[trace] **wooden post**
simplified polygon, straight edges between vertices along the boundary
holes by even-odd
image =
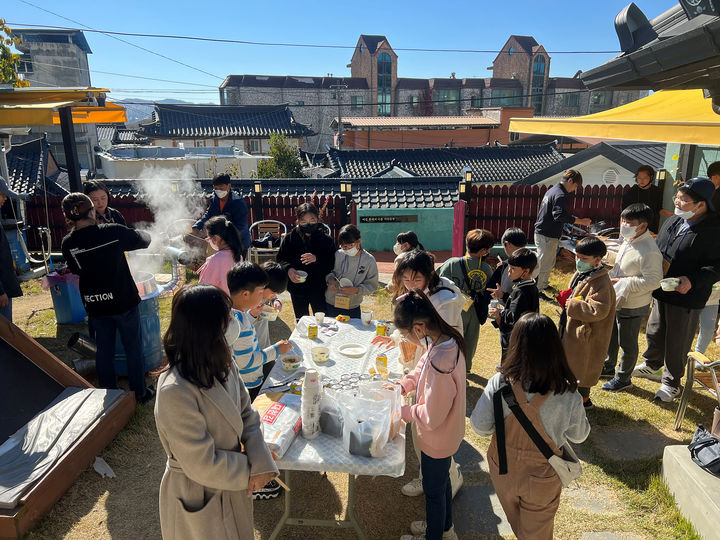
[[[467,206],[467,202],[464,200],[460,200],[454,205],[453,222],[452,249],[452,257],[460,257],[464,255],[465,249],[465,219]]]
[[[263,210],[262,197],[263,197],[262,190],[262,184],[260,180],[256,180],[254,183],[254,192],[253,207],[255,215],[255,222],[264,220]]]
[[[83,192],[80,174],[80,167],[77,152],[72,116],[72,107],[60,107],[59,114],[67,170],[69,179],[69,184],[71,192]]]

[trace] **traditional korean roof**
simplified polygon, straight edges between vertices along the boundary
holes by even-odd
[[[45,179],[45,186],[49,194],[58,195],[67,194],[67,189],[61,186],[63,178],[66,182],[66,172],[56,168],[51,177],[45,177],[49,162],[55,163],[47,139],[43,136],[24,143],[12,145],[6,156],[9,174],[8,184],[11,191],[25,195],[34,195],[43,191],[43,179]]]
[[[516,146],[494,146],[451,148],[431,148],[376,150],[347,150],[329,149],[328,158],[331,167],[335,169],[336,175],[351,178],[375,177],[384,173],[393,166],[398,166],[418,176],[431,177],[460,177],[462,169],[467,166],[472,169],[473,182],[514,182],[523,179],[537,171],[559,162],[563,159],[553,143],[548,145]]]
[[[159,138],[269,138],[271,134],[279,134],[291,137],[301,137],[311,133],[307,126],[296,122],[287,104],[254,106],[155,104],[152,123],[140,126],[140,135]]]

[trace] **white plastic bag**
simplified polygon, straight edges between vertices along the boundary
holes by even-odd
[[[320,403],[320,428],[322,432],[332,437],[343,438],[343,427],[344,421],[338,400],[336,391],[326,388],[323,393]]]
[[[391,421],[391,403],[388,399],[374,400],[353,396],[349,394],[340,394],[340,407],[342,411],[344,420],[343,431],[343,446],[350,454],[368,457],[382,457],[389,438]]]
[[[391,425],[390,429],[389,440],[393,440],[398,433],[403,429],[404,425],[401,415],[401,408],[403,404],[400,385],[394,385],[392,390],[383,387],[389,384],[385,381],[362,381],[358,387],[358,396],[377,401],[385,399],[390,401],[390,421]]]

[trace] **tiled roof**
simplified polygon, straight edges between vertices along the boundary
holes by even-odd
[[[295,137],[299,137],[309,134],[310,130],[304,125],[296,122],[287,104],[263,106],[192,105],[155,104],[152,123],[140,126],[140,133],[145,136],[153,137],[186,138],[234,137],[243,138],[269,138],[272,133]]]
[[[503,88],[522,89],[522,84],[519,80],[515,79],[503,78],[491,78],[486,81],[486,86],[492,89],[496,88],[498,89]]]
[[[377,49],[378,45],[382,42],[387,40],[386,36],[382,35],[361,35],[360,38],[365,42],[367,49],[370,54],[374,54]]]
[[[456,89],[462,87],[462,79],[452,78],[434,78],[430,80],[430,85],[435,89]]]
[[[43,187],[43,178],[52,155],[46,139],[43,135],[42,137],[23,143],[12,146],[6,156],[9,174],[9,186],[10,190],[20,194],[34,195],[38,192],[42,193]],[[45,177],[45,184],[49,194],[64,195],[68,191],[55,184],[54,179]]]
[[[352,180],[352,189],[353,199],[360,208],[451,208],[458,199],[458,179],[454,177],[414,177],[410,178],[360,178]],[[317,179],[299,178],[297,179],[262,179],[263,195],[276,197],[295,196],[310,196],[314,193],[320,197],[340,195],[340,179]],[[137,180],[103,180],[112,196],[137,195]],[[252,195],[255,179],[232,180],[232,189],[244,196]],[[211,179],[195,180],[199,190],[208,195],[213,191]]]
[[[569,89],[587,90],[585,85],[582,80],[578,78],[560,77],[552,77],[548,79],[548,89],[560,88]]]
[[[533,48],[538,46],[537,42],[532,36],[512,35],[510,37],[515,39],[518,43],[527,53],[533,53]]]
[[[499,122],[490,118],[477,116],[404,116],[400,117],[342,117],[344,127],[349,129],[374,127],[383,128],[417,128],[421,127],[425,128],[440,127],[485,127],[500,126]],[[337,117],[333,121],[332,126],[337,126]]]
[[[329,149],[328,156],[330,165],[336,170],[336,174],[351,178],[374,177],[395,165],[412,172],[418,176],[439,177],[460,177],[463,167],[468,166],[472,168],[474,182],[512,182],[520,180],[563,159],[553,144],[536,146],[515,146],[511,147],[499,146],[379,150],[345,150]]]
[[[629,171],[634,172],[642,165],[650,165],[656,170],[664,168],[664,160],[666,144],[650,142],[600,142],[539,171],[516,183],[529,185],[538,183],[571,168],[579,168],[582,173],[582,164],[598,156],[603,156]]]
[[[138,130],[128,129],[121,125],[111,124],[96,124],[96,126],[98,141],[105,140],[109,140],[113,144],[149,144],[149,139],[141,135]]]
[[[420,90],[429,89],[429,79],[412,78],[397,78],[396,89]]]
[[[464,88],[481,88],[479,89],[485,88],[485,78],[463,78],[462,83]]]
[[[368,89],[367,79],[360,77],[324,77],[302,76],[282,76],[260,75],[228,75],[219,88],[234,87],[255,87],[278,88],[300,88],[304,89],[313,88],[329,88],[334,85],[343,84],[347,86],[349,90],[356,89]]]

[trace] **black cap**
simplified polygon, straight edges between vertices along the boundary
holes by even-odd
[[[712,202],[715,192],[715,186],[712,181],[705,177],[695,177],[685,182],[684,187],[692,192],[701,199],[705,201],[711,211],[716,211]]]

